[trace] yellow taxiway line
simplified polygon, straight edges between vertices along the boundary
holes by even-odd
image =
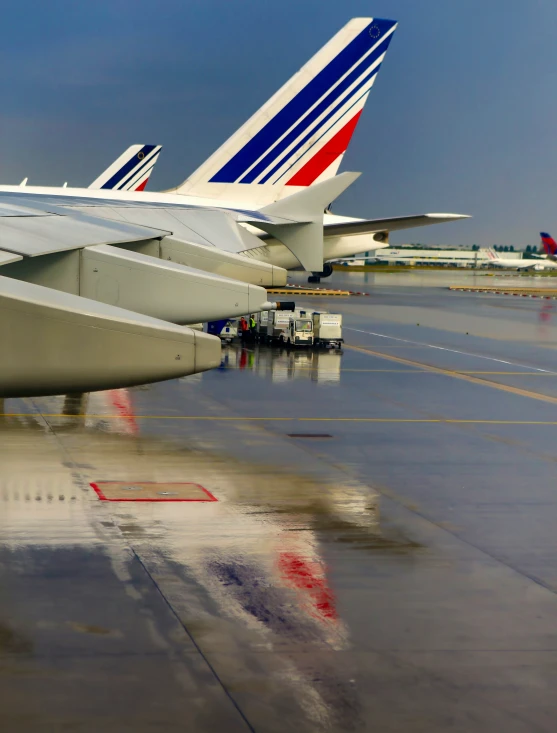
[[[430,365],[389,354],[384,353],[358,346],[346,345],[345,343],[345,348],[372,356],[402,364],[415,367],[421,370],[466,381],[473,384],[489,387],[512,394],[553,404],[557,404],[557,397],[550,396],[489,380],[480,378],[469,373],[447,369]]]
[[[88,418],[117,419],[132,417],[137,420],[161,420],[246,422],[257,421],[280,422],[319,422],[374,423],[429,423],[452,424],[517,425],[534,425],[557,426],[557,421],[503,420],[469,419],[435,418],[395,418],[373,417],[283,417],[269,416],[263,417],[245,416],[196,416],[174,415],[140,415],[100,414],[84,414],[70,415],[55,413],[50,413],[28,412],[30,413],[0,413],[0,417],[27,417],[38,416],[45,418],[83,419]]]

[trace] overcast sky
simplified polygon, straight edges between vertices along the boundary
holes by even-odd
[[[0,89],[0,183],[15,184],[26,176],[36,185],[86,185],[130,143],[161,143],[165,147],[148,187],[155,191],[181,182],[353,15],[396,19],[400,23],[341,169],[363,171],[363,176],[335,205],[335,213],[371,217],[446,211],[473,214],[473,221],[418,230],[391,238],[395,242],[537,245],[539,230],[557,231],[557,1],[545,0],[290,0],[272,3],[258,0],[97,0],[93,2],[23,0],[3,4]]]

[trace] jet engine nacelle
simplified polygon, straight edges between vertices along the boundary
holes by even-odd
[[[221,353],[220,339],[199,332],[64,292],[0,276],[0,340],[10,346],[0,351],[0,397],[24,397],[112,389],[181,377],[217,367],[220,363]]]

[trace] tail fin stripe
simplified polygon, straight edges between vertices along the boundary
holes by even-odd
[[[376,73],[384,57],[392,37],[390,35],[382,41],[375,51],[371,54],[339,84],[308,114],[281,140],[273,146],[269,152],[241,179],[239,183],[252,183],[283,152],[341,97],[348,90],[348,94],[341,103],[341,107],[357,90],[358,86],[353,90],[349,88],[371,69]],[[316,130],[327,118],[318,123]]]
[[[130,188],[131,183],[136,177],[140,173],[144,171],[146,167],[153,167],[159,154],[159,150],[155,150],[141,159],[138,165],[137,161],[134,161],[134,168],[123,177],[119,184],[114,187],[118,190],[126,190]]]
[[[340,130],[309,160],[302,167],[286,184],[290,186],[310,186],[334,161],[340,155],[345,152],[358,121],[361,114],[360,109],[344,127]]]
[[[376,52],[366,59],[365,68],[362,64],[328,95],[277,144],[270,151],[265,157],[240,180],[241,183],[251,183],[270,165],[301,135],[322,115],[326,114],[324,118],[316,124],[314,131],[318,130],[338,109],[348,102],[353,95],[374,75],[378,72],[391,39],[390,35],[381,45]],[[328,114],[324,113],[342,97],[343,97],[335,109]],[[349,88],[356,83],[355,88]],[[362,72],[365,76],[362,80]],[[372,63],[367,63],[368,59]]]
[[[368,55],[365,61],[366,68],[374,62],[380,48],[387,45],[396,25],[393,21],[374,20],[323,69],[260,130],[211,178],[211,182],[231,183],[236,181],[279,139],[350,71],[372,48],[376,48],[375,52]],[[377,27],[377,38],[373,37],[371,30]],[[335,100],[330,98],[329,104]],[[279,150],[276,155],[283,151]]]
[[[292,163],[273,183],[276,184],[283,176],[289,170],[298,163],[301,158],[325,135],[347,114],[368,94],[375,80],[379,67],[378,65],[370,75],[365,78],[353,91],[351,95],[347,97],[339,104],[314,128],[306,135],[284,156],[279,161],[259,182],[264,184],[288,162],[311,138],[317,131],[339,112],[346,103],[352,100],[353,96],[365,85],[371,81],[370,85],[345,111],[333,124],[327,128],[311,147],[295,160]]]
[[[137,166],[139,160],[144,159],[139,157],[142,153],[145,157],[151,153],[156,146],[152,145],[145,145],[133,159],[129,161],[100,188],[107,189],[117,188],[117,186],[124,177]]]
[[[145,180],[145,185],[155,165],[155,161],[154,160],[148,168],[141,171],[131,179],[126,185],[125,189],[119,189],[122,190],[136,190],[139,183]]]
[[[543,232],[540,234],[545,252],[550,256],[554,256],[557,255],[557,243],[549,233]]]
[[[144,175],[147,170],[150,171],[154,166],[156,162],[156,159],[149,161],[144,165],[132,172],[132,174],[121,185],[117,186],[117,190],[130,190],[130,188],[133,188],[134,182],[140,179]]]

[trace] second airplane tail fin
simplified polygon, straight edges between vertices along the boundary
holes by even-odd
[[[94,189],[109,189],[127,191],[143,191],[146,185],[162,149],[161,145],[137,145],[131,146],[96,179],[88,187]]]
[[[493,248],[488,248],[487,251],[487,256],[490,261],[496,261],[500,259],[500,258],[497,253]]]
[[[540,235],[542,243],[544,250],[550,259],[557,259],[557,243],[553,237],[549,233],[543,232]]]
[[[345,26],[295,75],[174,192],[181,194],[246,202],[254,206],[264,206],[305,187],[335,176],[386,53],[397,24],[392,20],[354,18]]]

